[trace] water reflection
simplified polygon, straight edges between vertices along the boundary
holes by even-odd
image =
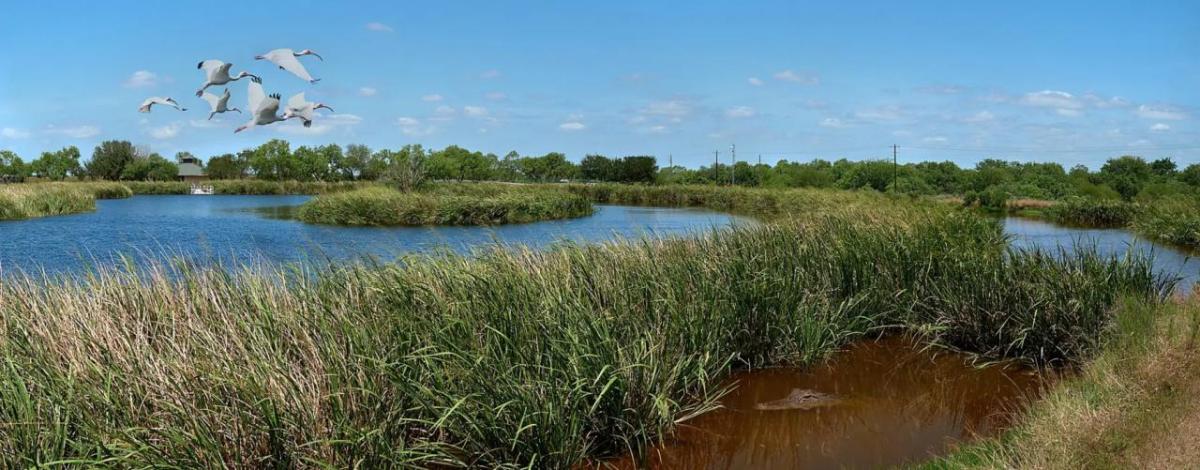
[[[919,348],[915,342],[900,337],[855,344],[826,363],[802,370],[791,368],[739,372],[732,377],[739,387],[721,401],[725,408],[685,423],[667,443],[652,450],[639,466],[630,459],[615,463],[618,467],[756,469],[834,468],[873,468],[923,460],[946,451],[958,440],[993,435],[1011,420],[1020,407],[1041,389],[1042,381],[1033,371],[1015,366],[973,367],[962,355]],[[812,410],[755,411],[756,404],[786,397],[795,387],[829,393],[844,399],[841,404]]]

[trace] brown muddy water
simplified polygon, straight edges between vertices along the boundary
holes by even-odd
[[[718,469],[878,468],[917,462],[948,452],[957,442],[995,435],[1014,420],[1026,402],[1038,395],[1045,382],[1034,370],[1013,365],[976,367],[965,356],[940,350],[920,348],[913,340],[902,337],[856,343],[823,364],[803,369],[789,368],[764,369],[735,373],[731,378],[738,387],[722,400],[723,408],[684,423],[661,445],[648,451],[644,459],[627,458],[613,463],[617,468]],[[816,396],[825,398],[809,409],[760,410],[756,408],[778,408],[790,394],[794,397]]]

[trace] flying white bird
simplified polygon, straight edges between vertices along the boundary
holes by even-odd
[[[276,114],[280,105],[280,95],[276,94],[266,95],[261,85],[261,79],[254,77],[248,85],[248,108],[252,115],[249,122],[237,128],[234,133],[259,125],[265,125],[285,120]]]
[[[294,53],[292,49],[283,48],[270,51],[265,54],[256,56],[255,60],[267,60],[277,65],[281,69],[289,72],[310,83],[315,83],[321,79],[313,79],[297,58],[306,55],[312,55],[323,61],[322,57],[310,49],[306,49]]]
[[[221,85],[247,77],[256,77],[255,75],[242,71],[234,77],[229,76],[229,72],[232,65],[219,60],[212,59],[199,62],[197,68],[205,71],[206,77],[206,81],[196,93],[198,97],[210,86]]]
[[[310,127],[315,115],[315,110],[323,108],[328,109],[334,113],[334,109],[322,103],[308,102],[303,91],[291,97],[287,103],[287,108],[283,116],[284,120],[298,117],[301,119],[304,127]]]
[[[202,98],[209,103],[211,110],[208,118],[210,121],[215,114],[222,113],[229,111],[235,111],[241,114],[241,110],[237,108],[228,108],[228,102],[231,96],[231,95],[227,87],[221,96],[217,96],[211,93],[203,93]]]
[[[158,105],[174,107],[180,111],[186,111],[186,108],[181,108],[177,102],[171,98],[155,97],[150,97],[145,100],[138,109],[139,112],[146,113],[150,113],[152,105]]]

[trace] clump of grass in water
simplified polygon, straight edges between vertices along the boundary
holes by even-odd
[[[587,459],[642,449],[681,420],[712,408],[723,391],[719,385],[731,367],[806,363],[875,328],[902,327],[990,356],[1015,356],[1042,363],[1079,359],[1088,354],[1102,321],[1071,325],[1080,318],[1102,318],[1120,294],[1154,297],[1159,289],[1144,262],[1092,262],[1089,254],[1060,261],[1034,253],[1007,253],[998,224],[969,214],[892,205],[869,213],[860,209],[714,233],[695,239],[562,247],[548,252],[494,250],[475,257],[413,256],[395,265],[334,267],[319,271],[190,269],[102,270],[84,278],[48,279],[14,276],[0,285],[0,456],[20,467],[62,461],[123,466],[428,466],[436,465],[569,467]]]
[[[31,218],[87,212],[95,210],[95,196],[90,188],[58,183],[24,184],[0,185],[0,220],[11,220]]]
[[[572,218],[590,215],[593,210],[591,203],[582,197],[556,189],[515,187],[495,185],[463,185],[462,189],[448,187],[422,192],[405,192],[383,187],[374,187],[341,193],[318,196],[302,205],[297,212],[297,217],[304,222],[343,225],[486,225],[531,222],[541,220]]]
[[[1115,228],[1127,226],[1138,214],[1140,207],[1136,204],[1127,202],[1110,200],[1100,200],[1085,198],[1072,198],[1064,202],[1047,208],[1043,211],[1050,219],[1058,223],[1069,225],[1105,228]]]

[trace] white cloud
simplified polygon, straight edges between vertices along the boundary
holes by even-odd
[[[668,127],[661,125],[654,125],[656,126],[651,126],[643,129],[644,132],[654,134],[663,134],[668,132]]]
[[[178,123],[172,123],[160,127],[156,127],[149,130],[149,134],[155,139],[164,140],[173,138],[177,136],[182,128],[182,125]]]
[[[944,143],[948,142],[948,138],[941,136],[932,136],[930,137],[926,137],[922,139],[922,142],[927,143]]]
[[[725,113],[727,117],[734,118],[746,118],[755,116],[756,112],[753,108],[746,106],[735,106],[727,109]]]
[[[453,107],[446,105],[440,105],[434,109],[434,116],[430,118],[430,120],[441,121],[449,121],[457,114],[457,110]]]
[[[341,129],[345,131],[349,131],[363,121],[362,117],[352,114],[343,113],[325,115],[319,114],[315,116],[313,122],[310,127],[303,127],[301,120],[289,120],[289,122],[274,127],[278,132],[286,134],[295,135],[312,136],[323,135],[335,130]]]
[[[83,139],[93,137],[99,135],[101,131],[98,127],[90,125],[85,125],[60,128],[52,125],[47,127],[42,133],[49,135],[54,135],[77,139]]]
[[[389,26],[379,22],[370,22],[365,25],[367,30],[379,32],[391,32],[394,30]]]
[[[1136,109],[1136,114],[1140,117],[1145,119],[1162,120],[1179,120],[1186,119],[1188,116],[1183,110],[1169,105],[1141,105]]]
[[[1041,91],[1028,93],[1022,96],[1019,102],[1023,105],[1033,107],[1054,109],[1057,114],[1064,116],[1073,117],[1081,115],[1084,107],[1084,102],[1068,92],[1053,90],[1043,90]]]
[[[484,107],[476,106],[472,106],[468,105],[463,107],[463,111],[465,115],[472,117],[482,117],[488,115],[488,110]]]
[[[862,110],[855,113],[856,118],[866,121],[894,121],[903,117],[905,113],[903,109],[895,105],[886,105]]]
[[[133,73],[124,83],[125,86],[131,88],[137,88],[150,87],[156,85],[158,78],[155,73],[145,70],[138,70]]]
[[[810,85],[816,85],[820,83],[819,77],[814,74],[793,71],[789,69],[778,72],[772,76],[777,80]]]
[[[849,124],[843,120],[838,118],[830,117],[826,118],[819,122],[819,125],[823,127],[836,128],[844,128],[849,126]]]
[[[993,121],[995,116],[990,112],[985,110],[963,118],[963,122],[975,124],[989,122]]]
[[[432,126],[424,125],[419,119],[411,117],[399,117],[396,121],[397,126],[399,126],[403,134],[410,136],[423,136],[431,134],[437,129]]]
[[[360,96],[368,97],[377,95],[377,89],[372,87],[360,87],[358,92]]]
[[[194,128],[213,128],[224,127],[225,125],[222,118],[218,117],[215,117],[211,120],[190,120],[189,125]]]
[[[651,102],[639,111],[642,114],[652,116],[658,116],[671,118],[677,122],[692,113],[692,107],[688,102],[680,100],[668,100],[666,101],[657,101]]]
[[[966,91],[966,87],[958,85],[949,85],[943,84],[941,85],[931,85],[917,88],[917,91],[925,93],[945,95],[959,94]]]
[[[492,79],[501,76],[501,71],[494,69],[490,69],[481,73],[480,76],[481,79]]]
[[[25,130],[7,127],[0,129],[0,136],[9,139],[22,139],[30,137],[30,133]]]
[[[502,92],[490,92],[484,95],[488,100],[495,101],[502,101],[507,99],[507,95]]]
[[[1149,130],[1153,132],[1167,132],[1172,128],[1168,124],[1162,123],[1157,123],[1150,126]]]
[[[566,122],[559,125],[559,130],[570,131],[578,131],[586,129],[586,125],[580,122],[574,121]]]
[[[443,100],[443,96],[439,94],[431,94],[422,96],[421,100],[428,102],[439,102]]]
[[[765,83],[760,79],[756,77],[751,77],[747,79],[748,83],[753,86],[761,86]]]
[[[1129,106],[1131,103],[1127,100],[1118,96],[1107,98],[1102,97],[1094,93],[1085,93],[1082,97],[1086,102],[1098,108],[1112,108]]]

